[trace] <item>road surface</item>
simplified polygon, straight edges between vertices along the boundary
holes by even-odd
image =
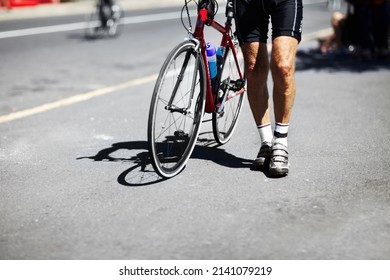
[[[329,13],[324,3],[305,5],[304,24],[304,39],[300,46],[297,63],[297,94],[289,134],[291,168],[289,176],[277,180],[250,168],[259,147],[259,138],[246,101],[234,136],[228,144],[217,148],[213,141],[210,123],[205,123],[197,146],[184,171],[171,180],[162,180],[154,172],[148,159],[146,133],[148,110],[155,79],[164,59],[174,45],[183,40],[186,34],[178,18],[152,21],[153,16],[169,14],[174,10],[161,8],[126,13],[128,19],[143,15],[143,22],[126,24],[124,33],[116,39],[84,40],[82,29],[0,38],[0,259],[390,259],[390,142],[389,111],[390,61],[358,61],[342,56],[323,56],[316,53],[317,42],[309,37],[329,27]],[[1,32],[84,22],[81,15],[70,16],[9,21],[1,25]]]

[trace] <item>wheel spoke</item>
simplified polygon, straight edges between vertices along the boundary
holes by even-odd
[[[197,57],[194,50],[195,46],[192,42],[184,42],[175,49],[169,55],[160,72],[160,75],[156,84],[152,100],[149,114],[148,131],[148,136],[149,152],[153,166],[158,174],[163,177],[172,177],[182,170],[190,156],[195,145],[199,131],[205,103],[205,72],[203,62],[196,63]],[[193,77],[197,77],[197,81],[193,82]]]
[[[244,87],[245,82],[240,75],[241,70],[238,69],[232,50],[227,50],[221,77],[221,84],[219,93],[219,97],[221,100],[221,104],[216,113],[213,113],[213,131],[215,140],[220,144],[224,144],[229,141],[237,124],[237,121],[241,110],[243,97]],[[239,67],[243,70],[243,61],[240,57],[239,46],[236,44],[236,49],[238,57]]]

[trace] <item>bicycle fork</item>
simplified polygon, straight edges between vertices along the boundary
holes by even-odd
[[[182,66],[175,85],[172,94],[168,103],[165,107],[165,109],[173,113],[174,112],[178,112],[185,115],[190,114],[191,112],[190,108],[191,108],[193,101],[194,94],[196,83],[197,75],[198,75],[197,71],[199,64],[199,57],[200,53],[198,51],[199,47],[199,42],[195,48],[195,63],[193,76],[189,98],[187,103],[187,107],[180,108],[172,104],[176,96],[181,83],[183,80],[185,71],[186,71],[189,62],[192,54],[193,54],[192,50],[187,52],[187,53]]]

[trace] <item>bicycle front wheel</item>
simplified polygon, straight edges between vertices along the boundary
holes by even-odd
[[[149,112],[148,127],[148,145],[151,162],[156,172],[161,176],[165,178],[169,178],[175,176],[184,168],[192,152],[196,143],[204,113],[206,85],[205,68],[204,62],[200,54],[196,49],[195,43],[191,41],[185,41],[174,48],[168,56],[159,74],[154,90]]]

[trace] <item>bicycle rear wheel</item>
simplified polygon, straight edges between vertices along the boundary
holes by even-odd
[[[161,70],[155,86],[149,112],[148,127],[148,145],[151,162],[156,172],[161,176],[165,178],[169,178],[178,174],[185,166],[195,146],[203,117],[205,105],[206,80],[205,73],[205,66],[202,57],[196,49],[195,43],[191,41],[185,41],[174,48],[168,56]]]
[[[124,16],[124,12],[121,6],[117,4],[116,4],[111,7],[112,13],[110,18],[107,22],[107,30],[108,36],[112,37],[116,37],[120,35],[123,31],[124,27],[123,20]]]
[[[238,118],[240,114],[243,102],[243,96],[245,84],[245,78],[240,76],[239,68],[242,72],[244,68],[244,63],[240,49],[238,44],[235,44],[235,47],[239,66],[237,66],[233,53],[231,49],[226,49],[227,53],[225,57],[217,99],[218,105],[215,113],[214,111],[212,117],[213,132],[215,140],[220,144],[224,144],[228,142],[233,134],[235,127],[236,127]]]

